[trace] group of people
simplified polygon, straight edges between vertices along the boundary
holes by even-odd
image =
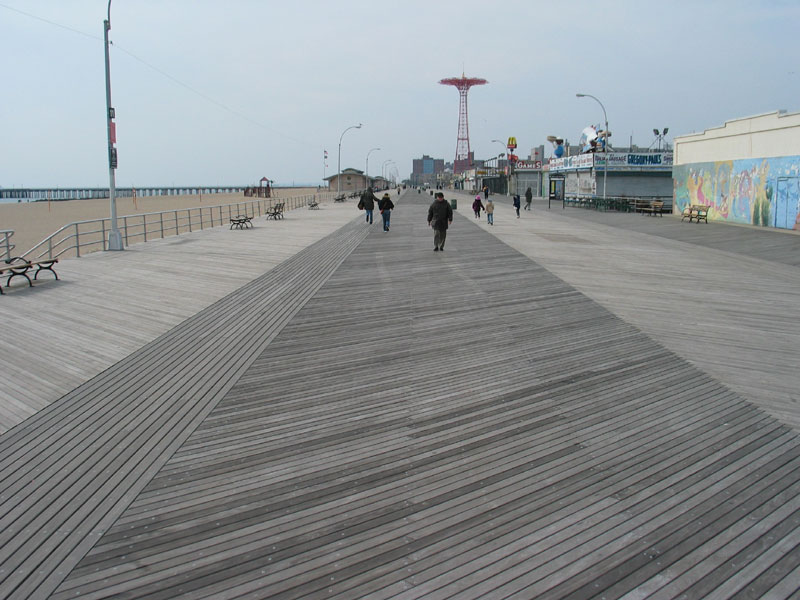
[[[451,205],[446,201],[442,192],[436,192],[434,201],[429,208],[427,218],[427,223],[434,231],[434,251],[443,252],[448,228],[453,219],[453,210]],[[383,232],[389,232],[391,212],[395,207],[387,191],[380,200],[375,195],[371,187],[362,193],[358,207],[365,211],[365,222],[373,224],[373,213],[376,201],[383,220]],[[493,225],[494,202],[489,198],[489,187],[483,187],[483,200],[480,193],[476,195],[472,207],[476,218],[480,218],[481,211],[485,211],[489,225]],[[532,196],[532,191],[529,186],[525,193],[526,203],[525,210],[531,210]],[[518,218],[520,217],[520,196],[515,193],[513,202]]]
[[[494,202],[487,197],[485,198],[486,202],[485,204],[482,202],[481,195],[477,194],[472,206],[476,218],[479,219],[481,211],[485,211],[488,225],[493,225]]]
[[[383,221],[383,231],[388,232],[390,228],[390,224],[391,212],[395,207],[387,191],[379,200],[375,195],[372,188],[368,187],[361,195],[358,208],[365,211],[365,221],[371,225],[373,222],[373,214],[376,201]],[[401,192],[398,187],[398,194]]]
[[[472,207],[476,218],[480,219],[480,214],[482,210],[486,213],[488,225],[493,225],[494,204],[489,198],[489,192],[488,187],[484,186],[483,190],[483,200],[480,193],[477,194],[473,202]],[[526,203],[524,210],[531,210],[531,205],[533,196],[531,187],[528,187],[525,193]],[[516,211],[517,218],[520,218],[520,211],[521,203],[519,194],[513,195],[513,205]],[[483,203],[484,199],[486,203]]]

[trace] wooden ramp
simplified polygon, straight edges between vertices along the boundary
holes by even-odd
[[[354,222],[218,302],[2,436],[0,596],[11,598],[647,598],[789,598],[797,594],[800,562],[800,436],[459,214],[444,253],[434,253],[425,213],[429,199],[407,194],[393,216],[392,232]]]

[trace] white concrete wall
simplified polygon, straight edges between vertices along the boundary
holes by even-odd
[[[694,163],[790,156],[800,155],[800,113],[775,112],[728,121],[721,127],[709,129],[701,133],[679,136],[674,139],[674,165],[680,165]]]

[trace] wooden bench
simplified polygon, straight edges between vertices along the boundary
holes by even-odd
[[[29,276],[28,272],[34,267],[36,267],[33,279],[37,280],[41,271],[50,271],[54,275],[56,280],[60,279],[53,267],[58,261],[58,259],[52,259],[37,261],[29,261],[19,258],[12,258],[0,264],[0,276],[4,276],[9,273],[6,282],[6,287],[10,287],[10,281],[15,277],[22,276],[28,281],[30,287],[33,287],[33,282]],[[0,294],[4,294],[1,285],[0,287]]]
[[[275,219],[273,220],[283,219],[283,215],[284,207],[285,203],[278,203],[266,211],[266,219]]]
[[[346,201],[346,195],[344,194],[340,194],[342,195],[339,195],[334,198],[334,202],[342,202]]]
[[[698,224],[701,220],[708,223],[708,206],[702,205],[690,205],[683,209],[681,221],[682,221],[688,218],[691,223],[694,219]]]
[[[230,218],[230,229],[236,228],[241,229],[252,227],[252,221],[250,217],[246,215],[237,215]]]
[[[315,198],[308,200],[308,208],[311,210],[319,209],[319,203]]]
[[[663,211],[664,201],[651,201],[647,206],[643,206],[640,208],[641,212],[653,216],[657,215],[663,217]]]

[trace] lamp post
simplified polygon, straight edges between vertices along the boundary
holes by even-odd
[[[391,159],[387,159],[382,165],[381,170],[382,178],[386,179],[385,178],[385,168],[387,165],[388,164],[393,162],[393,160]]]
[[[110,69],[109,48],[110,12],[111,0],[108,1],[107,18],[104,22],[105,73],[106,95],[106,110],[109,169],[109,190],[111,221],[111,228],[108,239],[108,250],[124,250],[122,236],[118,228],[115,195],[115,170],[117,166],[117,152],[114,146],[115,141],[115,125],[113,121],[115,114],[111,104]]]
[[[341,190],[341,150],[342,140],[344,135],[348,130],[353,129],[357,129],[362,127],[361,122],[357,125],[351,126],[345,129],[341,134],[338,149],[337,172],[337,195]]]
[[[370,153],[377,150],[381,150],[381,148],[377,147],[369,150],[366,156],[365,177],[365,184],[366,182],[365,188],[370,187],[369,183],[368,162]]]
[[[655,140],[658,144],[658,151],[660,152],[662,149],[662,144],[665,140],[665,137],[668,132],[669,128],[665,127],[662,132],[657,129],[653,129],[654,135],[656,136],[656,140]]]
[[[509,196],[510,194],[510,181],[507,176],[506,185],[506,195]],[[506,145],[503,141],[496,139],[492,140],[492,142],[501,144],[505,151],[506,149]],[[499,160],[500,156],[505,156],[505,152],[504,152],[498,156],[498,162]],[[507,164],[510,165],[510,160],[507,160]],[[499,167],[499,161],[498,163],[498,169]]]
[[[608,161],[607,156],[609,131],[606,111],[601,101],[593,95],[588,94],[576,93],[576,97],[580,98],[585,97],[589,97],[595,100],[601,107],[604,113],[605,133],[605,138],[603,146],[604,150],[604,179],[603,177],[604,184],[603,199],[606,200],[607,186],[607,179]]]

